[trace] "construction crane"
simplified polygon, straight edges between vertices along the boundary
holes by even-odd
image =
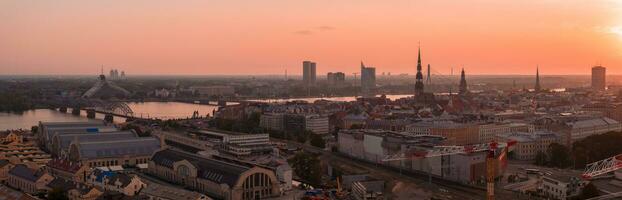
[[[622,169],[622,154],[618,154],[618,155],[598,161],[591,163],[587,165],[585,170],[582,175],[585,180],[589,180],[598,176]],[[622,197],[622,192],[618,192],[587,199],[590,200],[595,200],[616,199]]]
[[[591,163],[587,165],[582,177],[587,180],[591,179],[594,177],[612,172],[617,170],[622,169],[622,154],[618,154],[618,155],[602,160]]]
[[[386,156],[382,161],[387,162],[392,161],[409,160],[433,157],[466,153],[466,154],[478,152],[488,152],[486,160],[487,188],[487,200],[494,200],[495,159],[495,154],[498,149],[501,149],[507,153],[509,147],[514,145],[517,141],[510,141],[501,143],[493,142],[473,145],[459,146],[437,146],[427,149],[411,149],[398,154]]]

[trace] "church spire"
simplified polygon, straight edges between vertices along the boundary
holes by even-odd
[[[468,93],[468,89],[466,79],[464,67],[463,69],[462,67],[461,76],[459,87],[459,94],[462,95],[466,95]]]
[[[428,64],[427,69],[427,73],[426,84],[431,84],[432,80],[431,79],[431,68],[430,64]]]
[[[535,86],[534,88],[535,92],[540,92],[541,90],[540,82],[539,71],[539,66],[537,66],[536,77],[536,81]]]
[[[421,50],[419,45],[418,49],[418,53],[417,70],[416,76],[415,91],[415,96],[419,96],[423,94],[424,92],[423,76],[421,70],[422,72],[421,57]]]

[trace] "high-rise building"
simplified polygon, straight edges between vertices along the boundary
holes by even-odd
[[[468,94],[468,88],[466,80],[464,68],[463,68],[461,72],[461,78],[459,88],[459,93],[460,95],[464,95]]]
[[[423,95],[424,91],[423,75],[422,74],[421,55],[420,46],[418,52],[417,71],[416,75],[415,92],[415,96],[419,96]]]
[[[431,76],[431,68],[430,64],[428,64],[427,69],[427,73],[426,84],[430,85],[432,83]]]
[[[601,66],[596,66],[592,68],[592,88],[595,90],[605,90],[606,88],[606,68]]]
[[[315,62],[307,61],[303,61],[303,82],[307,85],[314,85],[316,80],[316,64]]]
[[[540,82],[539,71],[539,67],[537,67],[536,77],[536,81],[535,86],[534,88],[535,92],[540,92],[541,90]]]
[[[376,85],[376,81],[375,68],[371,67],[365,67],[365,66],[361,60],[361,88],[364,96],[374,96],[373,91]]]
[[[341,85],[345,82],[345,74],[342,72],[329,72],[327,75],[327,80],[328,84],[332,86]]]
[[[315,85],[316,81],[317,74],[316,73],[316,64],[315,62],[311,62],[310,69],[310,80],[309,78],[310,82],[310,85]]]

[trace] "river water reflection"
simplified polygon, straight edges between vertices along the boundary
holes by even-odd
[[[191,117],[194,111],[198,111],[201,116],[212,115],[213,111],[217,109],[217,106],[185,103],[173,102],[145,102],[143,103],[128,103],[128,105],[134,112],[137,117],[166,119],[183,118]],[[68,113],[62,113],[56,110],[44,109],[36,109],[23,112],[24,113],[8,113],[0,112],[0,130],[15,129],[29,129],[40,121],[56,122],[65,121],[87,121],[91,119],[86,118],[86,114],[83,110],[80,116],[71,115],[71,109],[68,110]],[[126,119],[119,117],[115,117],[114,122],[122,122]],[[96,119],[103,119],[103,114],[96,114]]]

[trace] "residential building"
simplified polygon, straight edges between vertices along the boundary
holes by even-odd
[[[23,143],[23,138],[22,133],[20,133],[16,131],[7,131],[5,132],[0,132],[0,143],[4,144],[16,142],[17,143]]]
[[[83,184],[79,184],[79,185],[75,187],[68,190],[67,192],[67,196],[69,200],[95,200],[97,199],[104,194],[102,191],[95,187],[90,187]]]
[[[375,68],[371,67],[366,67],[361,61],[361,89],[364,97],[371,97],[375,96],[374,92],[376,85],[376,76],[375,72],[376,72]]]
[[[34,142],[30,141],[19,142],[19,140],[14,142],[8,143],[4,143],[0,144],[0,159],[7,159],[10,163],[15,164],[25,164],[31,167],[36,168],[43,166],[51,159],[51,156],[40,149],[37,146]]]
[[[435,135],[444,137],[447,139],[443,142],[447,145],[461,145],[476,144],[480,143],[479,135],[479,125],[470,123],[457,123],[450,121],[422,121],[405,126],[406,131],[415,135]]]
[[[0,185],[0,199],[13,200],[38,200],[38,198],[32,197],[32,196],[25,193],[8,187],[4,185]]]
[[[316,134],[328,134],[329,132],[329,118],[325,116],[317,115],[305,115],[305,130],[311,131],[312,132]]]
[[[374,163],[380,163],[404,170],[409,171],[430,173],[441,178],[458,182],[467,183],[471,183],[481,180],[486,174],[486,162],[487,152],[479,152],[468,154],[457,154],[410,160],[382,161],[387,157],[402,154],[408,154],[428,151],[431,147],[443,145],[445,139],[441,136],[429,135],[416,135],[406,132],[399,132],[361,129],[363,130],[341,130],[338,134],[338,151],[352,157],[368,161]],[[502,164],[505,162],[504,151],[499,150],[498,159],[496,165],[497,176],[503,174],[506,166]]]
[[[260,118],[260,127],[270,130],[279,131],[283,131],[284,129],[284,114],[280,113],[263,113]]]
[[[14,166],[8,173],[8,185],[14,188],[19,189],[24,192],[30,194],[36,194],[41,191],[45,190],[46,185],[55,178],[43,171],[29,168],[26,165],[20,164]]]
[[[556,133],[560,134],[560,141],[561,143],[571,147],[573,142],[580,140],[592,135],[596,135],[614,131],[618,132],[622,131],[622,124],[617,121],[607,117],[595,117],[597,118],[580,119],[564,122],[558,125],[551,128]]]
[[[10,160],[2,159],[0,161],[0,182],[1,184],[5,184],[7,179],[8,179],[8,173],[14,166],[13,164],[8,161]]]
[[[369,119],[364,122],[366,130],[367,129],[376,129],[392,131],[402,132],[406,131],[406,126],[413,123],[413,121],[412,120],[404,119]]]
[[[579,195],[582,189],[588,182],[579,178],[579,177],[574,175],[560,174],[555,173],[555,174],[543,176],[540,188],[544,196],[555,199],[565,200],[575,196]]]
[[[601,66],[596,66],[592,68],[592,77],[591,81],[592,89],[596,90],[597,91],[602,91],[606,89],[606,68]]]
[[[305,129],[305,117],[304,115],[296,114],[286,114],[283,119],[284,121],[284,130],[285,132],[294,133],[299,133],[304,131]]]
[[[513,123],[497,122],[492,123],[479,124],[479,143],[485,143],[490,142],[496,139],[497,135],[515,132],[525,132],[530,133],[535,131],[535,127],[531,124],[521,123]],[[505,142],[504,140],[500,142]]]
[[[91,171],[89,167],[80,163],[76,162],[72,162],[68,160],[64,159],[60,159],[56,158],[58,159],[53,159],[49,161],[46,165],[46,171],[51,175],[58,178],[62,178],[68,180],[78,183],[82,183],[86,182],[87,178]]]
[[[519,160],[533,160],[539,152],[547,152],[548,148],[550,144],[558,142],[558,137],[555,133],[544,131],[537,131],[532,133],[524,132],[515,132],[498,134],[496,137],[496,141],[516,141],[516,143],[513,147],[513,158]]]
[[[367,122],[369,118],[369,115],[366,113],[362,113],[358,114],[348,114],[342,119],[343,125],[339,128],[348,129],[352,128],[352,126],[365,127]]]
[[[250,134],[218,130],[201,130],[193,132],[205,139],[208,140],[213,140],[218,148],[220,152],[237,157],[244,157],[254,155],[264,154],[272,152],[273,148],[269,141],[269,134]]]
[[[137,175],[133,175],[122,173],[110,171],[105,171],[97,169],[92,172],[87,181],[89,185],[90,184],[96,187],[103,189],[104,192],[111,191],[120,193],[126,196],[132,196],[137,195],[142,188],[146,187],[146,185]]]
[[[246,165],[242,163],[232,163],[169,149],[155,153],[148,165],[148,173],[155,176],[205,194],[213,198],[229,200],[248,200],[279,196],[280,194],[279,183],[273,171],[256,166]]]
[[[342,72],[329,72],[327,75],[327,81],[329,86],[334,86],[332,87],[339,86],[343,86],[343,85],[345,82],[345,74]]]
[[[303,83],[304,81],[305,85],[310,86],[315,85],[316,79],[316,64],[315,62],[307,61],[303,61]]]

